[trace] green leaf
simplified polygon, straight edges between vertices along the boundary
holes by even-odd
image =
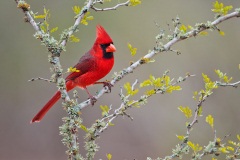
[[[149,96],[150,96],[157,93],[156,92],[154,89],[152,89],[147,91],[146,92],[145,94]]]
[[[47,15],[34,15],[34,19],[44,19],[46,16]]]
[[[226,34],[222,31],[219,31],[219,33],[222,37],[223,36]]]
[[[84,17],[82,18],[81,23],[85,25],[88,25],[88,22],[86,21],[91,20],[95,19],[94,18],[93,16],[87,16],[91,13],[88,11],[89,12],[85,13]]]
[[[202,72],[203,79],[205,83],[205,90],[206,88],[205,94],[207,94],[207,96],[211,95],[212,94],[212,90],[218,88],[218,84],[217,86],[216,82],[212,82],[210,78],[208,76],[203,73]]]
[[[192,116],[192,111],[188,106],[186,107],[179,106],[178,109],[182,112],[183,112],[186,117],[187,118],[191,118]]]
[[[199,144],[195,144],[190,141],[187,142],[187,143],[190,148],[193,148],[191,149],[195,152],[194,153],[198,152],[202,150],[202,148]]]
[[[67,70],[67,72],[79,72],[81,71],[77,69],[72,67],[69,67]]]
[[[80,124],[80,128],[87,133],[88,131],[87,127],[82,124]]]
[[[72,9],[77,16],[80,12],[81,10],[81,8],[79,6],[74,6]]]
[[[185,138],[183,135],[176,135],[179,140],[183,141]]]
[[[45,26],[41,25],[40,28],[44,33],[46,33],[46,29]]]
[[[206,75],[203,73],[202,72],[202,76],[205,83],[207,83],[211,82],[210,78]]]
[[[182,33],[186,33],[187,31],[187,27],[183,24],[182,24],[179,29]]]
[[[124,86],[125,90],[126,88],[127,94],[132,96],[138,93],[138,89],[136,89],[132,90],[132,87],[129,82],[125,83]]]
[[[214,124],[214,117],[213,119],[212,115],[208,115],[206,118],[206,122],[213,128]]]
[[[171,86],[167,88],[169,89],[165,90],[169,93],[172,93],[173,91],[177,91],[181,90],[181,87],[179,86]]]
[[[233,141],[229,140],[228,143],[234,146],[237,146],[237,143]]]
[[[202,106],[200,106],[198,110],[198,111],[197,115],[200,116],[202,116],[202,111],[203,113]]]
[[[52,28],[50,31],[50,33],[56,32],[58,29],[58,27],[54,27],[56,28]]]
[[[171,80],[169,76],[164,76],[165,85],[168,86],[170,85]]]
[[[229,150],[228,152],[227,147],[222,147],[218,149],[220,150],[219,151],[226,154],[227,153],[229,153]]]
[[[129,5],[130,6],[135,6],[141,4],[141,0],[130,0]]]
[[[195,100],[197,100],[197,98],[198,92],[196,90],[193,94],[193,97],[191,97]]]
[[[140,87],[144,87],[153,85],[151,81],[151,80],[148,79],[148,80],[143,81],[140,85]]]
[[[100,107],[101,111],[102,109],[102,116],[104,116],[108,115],[109,109],[110,108],[106,105],[102,106],[101,104]]]
[[[79,38],[73,35],[72,34],[69,38],[71,42],[79,42],[81,40]]]
[[[208,35],[208,32],[206,31],[202,31],[198,34],[204,36]]]
[[[116,125],[110,122],[108,124],[109,126],[113,126]]]
[[[237,135],[237,138],[240,142],[240,135]]]
[[[131,44],[129,43],[128,42],[128,47],[132,56],[134,56],[137,52],[137,48],[133,48]]]
[[[230,146],[226,146],[226,148],[227,150],[234,151],[234,148]]]
[[[220,80],[223,76],[223,73],[219,70],[215,70],[215,72],[218,76]]]
[[[232,79],[232,77],[228,78],[229,77],[225,75],[223,78],[224,82],[229,83]]]
[[[217,1],[216,0],[214,4],[213,2],[213,7],[212,11],[221,15],[225,15],[229,13],[228,12],[234,7],[230,5],[231,6],[225,6],[225,8],[223,3],[220,3]]]
[[[112,159],[112,155],[109,153],[106,155],[108,160],[111,160]]]

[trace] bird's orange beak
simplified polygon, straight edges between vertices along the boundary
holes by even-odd
[[[115,46],[112,44],[111,44],[106,48],[106,52],[115,52],[116,50]]]

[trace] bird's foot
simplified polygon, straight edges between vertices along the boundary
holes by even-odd
[[[110,92],[111,92],[111,88],[114,86],[109,82],[111,81],[106,81],[104,82],[103,83],[103,87],[107,87],[109,91]]]
[[[111,92],[111,88],[114,86],[110,83],[111,82],[106,80],[105,82],[95,82],[95,84],[103,84],[103,87],[107,87],[109,92]]]
[[[93,106],[97,101],[97,99],[95,97],[91,95],[89,98],[90,100],[91,105]]]

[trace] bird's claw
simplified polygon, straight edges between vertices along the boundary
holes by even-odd
[[[111,88],[114,86],[109,82],[111,81],[105,81],[107,82],[103,82],[103,87],[107,87],[109,91],[110,92],[111,92]]]
[[[96,101],[97,103],[97,99],[93,96],[91,96],[89,97],[91,105],[93,106],[95,103]]]

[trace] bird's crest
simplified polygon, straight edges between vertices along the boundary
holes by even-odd
[[[98,25],[96,29],[97,29],[97,33],[96,38],[97,36],[96,41],[100,44],[106,44],[113,43],[112,40],[108,34],[102,26]]]

